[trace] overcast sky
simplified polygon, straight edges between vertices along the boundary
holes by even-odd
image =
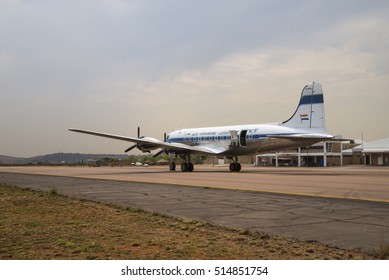
[[[31,156],[56,152],[105,153],[122,153],[130,145],[124,142],[68,132],[71,127],[132,136],[136,136],[137,126],[141,126],[143,135],[163,138],[163,133],[180,128],[284,121],[293,114],[304,86],[313,81],[321,83],[324,90],[328,132],[350,138],[361,138],[362,130],[367,141],[389,137],[389,1],[315,1],[311,0],[291,1],[224,1],[180,0],[175,1],[63,0],[0,0],[0,155]]]

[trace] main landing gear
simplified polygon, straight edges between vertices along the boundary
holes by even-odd
[[[231,163],[229,167],[229,168],[231,172],[237,172],[241,171],[241,164],[237,162],[235,163],[236,162],[232,163]]]
[[[181,158],[185,160],[185,162],[181,164],[181,171],[184,172],[193,172],[194,170],[194,166],[192,162],[191,164],[190,155],[188,154],[184,155],[180,155]],[[238,157],[234,156],[236,157],[228,157],[228,159],[230,159],[233,161],[229,166],[230,171],[233,172],[240,172],[241,170],[241,165],[238,161]],[[174,171],[176,170],[176,166],[175,159],[172,159],[172,160],[169,165],[169,169],[170,171]]]
[[[194,167],[193,163],[190,162],[190,157],[189,155],[185,155],[185,162],[181,164],[181,171],[184,172],[190,172],[194,171]],[[176,169],[176,164],[173,159],[173,161],[169,163],[169,170],[171,171],[175,171]]]
[[[191,163],[190,155],[188,154],[186,154],[184,158],[185,160],[185,162],[181,164],[181,171],[184,172],[191,172],[194,170],[194,166],[193,163]]]
[[[234,156],[233,161],[229,166],[230,171],[233,172],[237,172],[241,171],[241,165],[238,161],[238,159],[239,158],[235,157]]]
[[[186,162],[184,163],[182,163],[181,166],[181,171],[184,172],[192,172],[194,170],[194,166],[193,163],[188,162],[188,163]]]
[[[171,163],[170,161],[169,168],[170,171],[175,171],[176,169],[176,165],[174,161],[172,161]]]

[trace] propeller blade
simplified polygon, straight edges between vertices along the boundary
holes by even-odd
[[[132,146],[125,150],[125,154],[126,153],[130,151],[136,147],[138,146],[136,144]]]
[[[138,125],[137,133],[137,137],[140,138],[140,127]]]
[[[166,151],[163,149],[161,150],[155,154],[154,153],[153,158],[156,158],[157,157],[164,152]]]
[[[166,142],[167,138],[167,134],[165,132],[164,134],[164,142]]]

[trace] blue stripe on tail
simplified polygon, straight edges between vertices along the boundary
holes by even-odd
[[[319,94],[317,95],[307,95],[302,97],[299,105],[312,104],[317,104],[324,103],[324,101],[323,94]]]

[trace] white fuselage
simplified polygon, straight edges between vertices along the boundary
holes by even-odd
[[[283,136],[313,133],[312,129],[295,128],[284,126],[279,123],[274,124],[263,124],[243,125],[195,128],[177,130],[168,134],[167,143],[180,143],[192,146],[200,146],[210,148],[216,151],[225,151],[220,155],[227,156],[233,156],[278,151],[284,149],[294,148],[314,144],[317,140],[308,139],[304,141],[301,140],[283,139],[272,138],[272,136]],[[317,132],[323,132],[321,129]]]

